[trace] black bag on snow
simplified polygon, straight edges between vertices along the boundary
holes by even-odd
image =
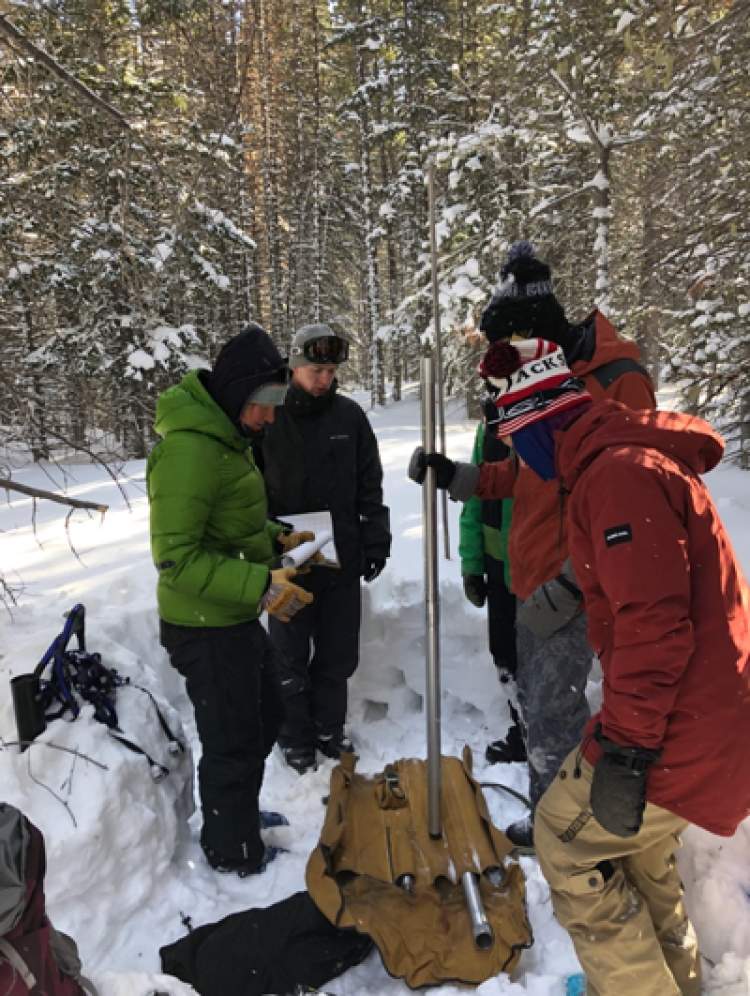
[[[231,915],[216,923],[200,926],[178,941],[160,949],[162,970],[191,985],[203,996],[288,996],[309,987],[314,990],[363,961],[373,946],[370,939],[354,931],[335,928],[317,908],[306,892],[300,892],[272,906]]]

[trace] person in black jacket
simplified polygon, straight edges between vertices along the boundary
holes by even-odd
[[[265,480],[271,514],[282,520],[285,515],[326,510],[330,511],[340,568],[314,567],[299,583],[314,595],[314,601],[286,624],[269,619],[269,631],[282,659],[280,675],[287,716],[278,738],[287,763],[301,774],[315,766],[317,749],[332,759],[353,748],[344,731],[347,707],[347,682],[358,666],[361,605],[360,577],[369,583],[380,575],[390,553],[389,509],[383,504],[382,469],[376,438],[364,411],[353,400],[337,395],[337,367],[348,358],[348,342],[323,324],[302,327],[293,340],[290,361],[294,376],[283,407],[278,408],[261,444]]]

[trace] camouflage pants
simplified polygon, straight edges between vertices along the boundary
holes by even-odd
[[[518,699],[524,726],[529,763],[530,797],[533,809],[553,781],[562,763],[569,753],[581,740],[590,711],[585,694],[588,676],[592,665],[593,653],[587,639],[587,617],[582,611],[566,626],[547,639],[540,639],[518,621],[516,626],[518,664],[517,677]]]

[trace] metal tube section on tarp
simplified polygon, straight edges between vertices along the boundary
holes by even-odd
[[[487,950],[494,944],[494,936],[492,928],[486,916],[480,894],[477,873],[465,872],[461,880],[466,900],[467,908],[471,923],[473,936],[476,947],[481,950]]]
[[[439,593],[438,582],[437,493],[434,468],[428,468],[423,487],[423,513],[425,564],[425,595],[427,662],[426,688],[428,801],[428,831],[432,838],[442,837],[441,811],[441,732],[440,698]],[[424,357],[421,362],[422,444],[427,453],[435,452],[435,371],[432,357]]]
[[[405,892],[410,895],[414,895],[415,887],[415,877],[409,874],[403,874],[398,880],[396,884]]]

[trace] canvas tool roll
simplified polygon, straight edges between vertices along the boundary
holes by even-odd
[[[477,985],[502,972],[510,972],[533,939],[525,910],[525,878],[516,861],[505,862],[514,845],[492,824],[481,788],[471,775],[471,753],[467,746],[462,758],[442,757],[442,801],[443,837],[433,841],[428,830],[427,764],[419,760],[398,760],[374,777],[356,774],[356,755],[344,754],[332,774],[330,799],[319,843],[308,863],[306,876],[309,895],[333,925],[354,929],[373,938],[389,974],[404,979],[411,988],[452,981]],[[482,952],[475,945],[460,876],[468,871],[480,873],[480,894],[494,934],[494,945]],[[403,876],[412,876],[414,885],[411,894],[403,889]]]

